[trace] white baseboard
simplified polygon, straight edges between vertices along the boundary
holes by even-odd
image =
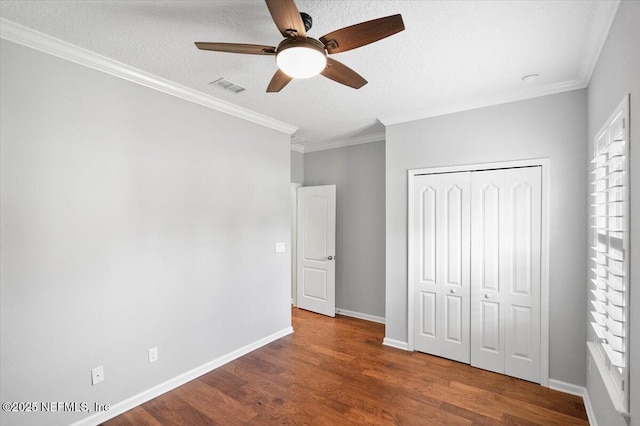
[[[385,318],[368,314],[351,311],[340,308],[335,309],[336,314],[338,314],[351,317],[370,321],[378,323],[385,324]]]
[[[580,386],[565,382],[553,379],[549,379],[549,388],[555,390],[574,395],[581,397],[583,400],[589,423],[592,426],[597,426],[595,415],[588,393],[585,387]]]
[[[588,392],[587,393],[586,389],[583,397],[584,404],[590,426],[597,426],[597,422],[595,414],[595,412],[591,403]]]
[[[403,350],[408,351],[408,343],[406,342],[401,341],[385,337],[383,340],[383,345],[392,347]]]
[[[158,385],[111,406],[109,411],[98,412],[74,423],[70,426],[90,426],[100,424],[152,399],[180,386],[223,365],[289,334],[293,333],[293,327],[288,327],[284,329],[213,360],[164,382]]]
[[[565,382],[553,379],[549,379],[549,388],[555,390],[574,395],[582,397],[586,394],[586,388],[580,386]]]

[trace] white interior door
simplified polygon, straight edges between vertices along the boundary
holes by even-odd
[[[335,316],[335,227],[336,205],[336,185],[326,185],[324,186],[302,187],[298,188],[297,201],[298,220],[297,225],[297,252],[297,307],[333,317]]]
[[[541,219],[541,167],[520,168],[474,172],[471,180],[471,365],[536,382],[540,382],[540,251]]]
[[[415,176],[413,188],[413,235],[411,239],[414,257],[413,265],[414,289],[414,348],[420,351],[468,363],[470,362],[470,261],[469,232],[470,172],[463,172]]]

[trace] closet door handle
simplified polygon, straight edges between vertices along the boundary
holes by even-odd
[[[451,294],[455,294],[456,292],[456,290],[455,289],[451,289],[450,292]]]
[[[492,296],[488,293],[485,293],[484,297],[486,298],[484,299],[488,299]]]

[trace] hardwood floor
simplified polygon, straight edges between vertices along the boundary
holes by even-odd
[[[411,353],[383,346],[384,325],[342,316],[333,319],[294,308],[292,314],[295,333],[270,344],[106,422],[107,426],[132,425],[287,425],[309,424],[326,425],[377,424],[432,425],[587,425],[588,421],[581,398],[548,389],[535,384],[474,368],[467,365],[419,353]]]

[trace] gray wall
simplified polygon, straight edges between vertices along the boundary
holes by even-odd
[[[336,307],[360,313],[381,317],[385,316],[384,249],[385,245],[384,216],[385,195],[384,186],[384,142],[369,143],[308,153],[304,154],[304,180],[305,186],[333,184],[337,185],[336,242]]]
[[[585,182],[587,171],[586,112],[586,90],[579,90],[566,93],[388,126],[386,132],[386,310],[387,315],[386,338],[407,342],[407,169],[548,157],[550,165],[550,378],[582,386],[585,384],[586,352],[586,280],[587,190]]]
[[[206,363],[290,326],[290,256],[274,254],[274,241],[290,241],[290,136],[3,40],[1,46],[1,229],[1,401],[86,401],[112,405]],[[82,413],[3,413],[0,420],[3,425],[64,425],[86,416]],[[91,387],[90,369],[103,364],[106,381]],[[157,345],[160,360],[149,365],[146,351]]]
[[[304,154],[296,151],[291,151],[290,157],[291,165],[291,183],[297,183],[304,184]]]
[[[588,129],[589,153],[593,153],[593,138],[625,95],[631,93],[630,163],[631,195],[631,295],[630,313],[631,317],[630,353],[631,357],[630,373],[631,411],[631,425],[640,425],[640,267],[640,208],[640,2],[623,1],[621,5],[588,87]],[[599,425],[613,426],[626,424],[622,416],[616,413],[594,363],[587,373],[587,388]]]

